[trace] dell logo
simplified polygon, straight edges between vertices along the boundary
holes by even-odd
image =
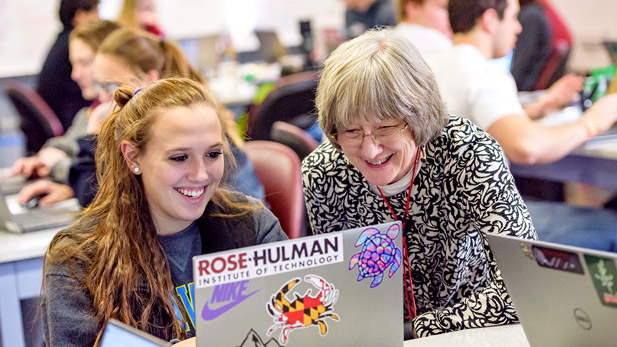
[[[590,330],[592,328],[592,324],[591,320],[588,315],[585,311],[579,308],[577,308],[573,311],[575,320],[579,326],[586,330]]]

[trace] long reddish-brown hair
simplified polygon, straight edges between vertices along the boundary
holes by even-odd
[[[216,110],[223,130],[226,123],[222,108],[216,103],[202,84],[185,78],[170,78],[157,81],[132,96],[134,88],[126,86],[118,88],[113,96],[120,108],[106,120],[101,131],[96,155],[97,177],[100,187],[92,203],[83,212],[82,216],[67,230],[59,232],[52,241],[46,253],[45,275],[50,265],[67,264],[81,286],[75,290],[85,290],[90,294],[100,327],[96,344],[100,341],[102,329],[111,317],[164,339],[185,338],[186,334],[175,314],[173,293],[174,287],[168,262],[164,251],[158,239],[140,177],[131,173],[121,152],[121,141],[130,141],[143,153],[147,148],[150,138],[150,128],[161,112],[180,107],[208,106]],[[218,188],[209,203],[221,206],[227,217],[240,215],[261,207],[244,203],[231,202],[228,190]],[[221,133],[224,144],[223,149],[226,171],[234,160],[225,137]],[[182,305],[177,305],[185,316]],[[76,275],[85,272],[85,276]]]

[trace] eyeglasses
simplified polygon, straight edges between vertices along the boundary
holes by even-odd
[[[342,146],[360,146],[366,136],[371,136],[375,142],[381,143],[381,144],[390,142],[398,138],[401,133],[409,126],[406,122],[403,127],[399,125],[391,126],[383,126],[376,129],[372,132],[368,134],[364,134],[362,130],[358,129],[354,129],[346,130],[340,133],[335,134],[338,144]]]
[[[102,93],[113,94],[114,90],[120,86],[120,84],[119,83],[111,82],[102,82],[94,80],[93,83],[94,87],[99,94]]]

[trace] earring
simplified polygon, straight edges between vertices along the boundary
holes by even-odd
[[[135,173],[139,173],[140,169],[138,167],[134,167],[134,169],[133,169]]]

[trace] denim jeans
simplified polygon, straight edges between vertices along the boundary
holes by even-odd
[[[617,252],[617,213],[610,210],[578,207],[558,202],[535,201],[530,199],[525,199],[535,227],[540,240],[557,243],[604,251]]]

